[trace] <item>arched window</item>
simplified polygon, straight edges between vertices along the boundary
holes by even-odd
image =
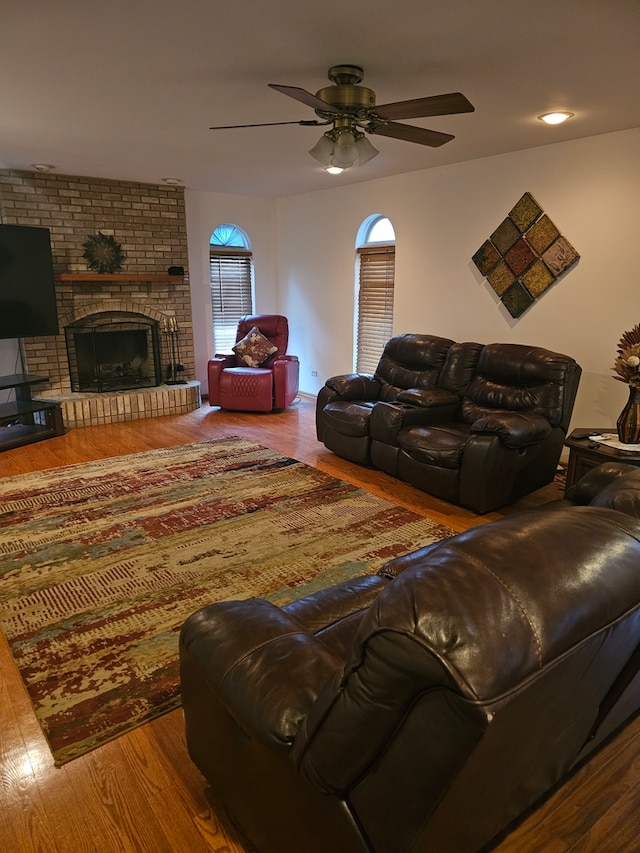
[[[224,224],[217,227],[213,233],[210,242],[212,246],[231,248],[236,248],[249,249],[248,239],[242,230],[236,226],[231,224]]]
[[[216,352],[229,352],[234,344],[238,322],[242,316],[254,313],[253,286],[253,261],[248,237],[238,226],[231,224],[221,224],[213,232],[210,239],[210,270],[214,347]]]
[[[360,227],[357,239],[356,312],[356,326],[354,364],[357,373],[374,373],[385,345],[392,336],[395,265],[395,233],[389,218],[377,214],[367,218]]]

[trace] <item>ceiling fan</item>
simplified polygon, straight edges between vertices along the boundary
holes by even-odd
[[[331,126],[309,153],[327,167],[342,171],[357,163],[361,165],[379,153],[365,137],[365,133],[389,137],[437,148],[454,139],[453,135],[416,126],[398,123],[396,119],[404,119],[465,113],[475,111],[473,106],[462,93],[451,93],[385,104],[376,106],[374,90],[359,85],[364,73],[360,66],[344,64],[331,67],[327,73],[332,85],[320,89],[315,95],[299,87],[274,84],[267,84],[271,88],[312,108],[319,119],[238,125],[216,126],[212,130],[294,124],[306,126]]]

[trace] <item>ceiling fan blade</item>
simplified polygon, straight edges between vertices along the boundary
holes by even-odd
[[[380,135],[429,146],[432,147],[438,147],[454,139],[454,135],[439,132],[419,127],[390,122],[389,123],[372,126],[370,132],[374,134]]]
[[[221,126],[213,126],[208,129],[212,130],[260,127],[284,125],[289,125],[293,124],[305,126],[324,126],[331,122],[324,122],[313,120],[303,120],[299,121],[292,121],[272,122],[248,124],[244,124]]]
[[[373,111],[382,118],[392,120],[454,114],[474,111],[474,107],[462,93],[450,93],[440,95],[403,101],[376,106]]]
[[[268,84],[269,87],[298,101],[316,110],[320,110],[327,113],[334,113],[339,114],[340,111],[320,99],[311,93],[299,87],[274,84]]]

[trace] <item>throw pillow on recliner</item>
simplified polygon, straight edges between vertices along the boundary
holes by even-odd
[[[245,335],[245,336],[232,347],[233,352],[249,367],[257,367],[264,363],[267,359],[277,351],[277,347],[262,334],[256,325]]]

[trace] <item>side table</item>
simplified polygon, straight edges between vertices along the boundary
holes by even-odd
[[[623,462],[640,467],[640,444],[637,451],[624,451],[609,447],[603,444],[592,442],[584,433],[616,433],[615,427],[607,428],[575,428],[563,444],[569,448],[569,456],[566,480],[566,489],[572,485],[591,469],[604,462],[609,461]]]

